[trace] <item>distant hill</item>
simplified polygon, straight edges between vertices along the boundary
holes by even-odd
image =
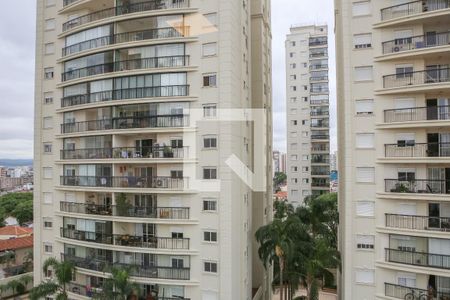
[[[33,164],[33,160],[31,159],[0,159],[0,166],[8,167],[27,166],[32,166]]]

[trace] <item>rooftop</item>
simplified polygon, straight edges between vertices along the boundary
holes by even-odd
[[[12,239],[4,240],[0,240],[0,251],[13,250],[21,249],[25,248],[29,248],[33,247],[33,235],[25,237]]]
[[[0,236],[5,235],[21,236],[22,235],[30,235],[33,233],[33,229],[31,228],[24,227],[18,226],[7,226],[0,228]]]

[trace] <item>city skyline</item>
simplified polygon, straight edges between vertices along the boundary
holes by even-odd
[[[0,49],[3,58],[1,62],[4,72],[0,73],[0,89],[8,103],[1,108],[0,128],[0,159],[6,158],[17,159],[31,159],[33,155],[33,115],[35,51],[35,1],[30,0],[24,2],[11,2],[5,3],[5,9],[0,12],[0,39],[3,45]],[[327,23],[332,29],[333,25],[333,4],[331,0],[319,0],[304,6],[301,1],[279,0],[272,8],[273,43],[273,105],[274,127],[273,149],[286,153],[285,118],[285,85],[284,40],[292,25],[300,23],[304,24]],[[336,148],[335,87],[335,76],[331,75],[330,79],[331,125],[331,148],[333,152]],[[330,30],[330,64],[334,69],[334,41],[333,30]],[[15,18],[19,14],[24,17]],[[335,74],[333,69],[329,74]],[[276,120],[283,120],[281,123]]]

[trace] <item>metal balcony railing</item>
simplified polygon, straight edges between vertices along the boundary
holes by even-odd
[[[393,249],[385,248],[385,257],[386,261],[391,262],[412,265],[419,266],[436,268],[445,269],[450,269],[450,255],[435,254],[424,252],[408,251]]]
[[[61,254],[63,260],[72,262],[76,267],[95,271],[108,273],[108,270],[113,267],[129,269],[129,275],[135,277],[164,279],[177,280],[190,280],[190,268],[179,268],[159,266],[149,266],[133,264],[128,264],[117,262],[113,262],[105,260],[93,258],[83,258],[65,254]]]
[[[424,216],[410,215],[390,214],[386,214],[386,227],[395,228],[409,229],[420,230],[445,231],[450,231],[450,217],[438,217]]]
[[[66,81],[86,77],[102,74],[114,72],[134,70],[158,68],[170,68],[187,66],[189,63],[189,56],[183,55],[173,56],[155,57],[139,59],[120,61],[102,64],[72,70],[62,73],[62,81]]]
[[[63,24],[63,32],[67,31],[85,24],[104,19],[127,14],[156,10],[169,9],[189,8],[189,0],[168,1],[170,0],[152,0],[150,1],[141,1],[143,2],[119,6],[105,9],[75,18]],[[66,3],[63,4],[67,5]]]
[[[141,41],[145,40],[158,39],[175,38],[184,37],[189,35],[189,27],[186,26],[182,27],[169,27],[148,29],[143,31],[139,31],[120,33],[105,36],[85,41],[68,46],[62,49],[62,57],[69,55],[77,53],[83,51],[97,48],[109,45],[117,44],[121,43]]]
[[[329,139],[329,135],[321,134],[317,134],[315,135],[311,135],[311,139],[314,140],[327,140]]]
[[[311,116],[329,116],[329,111],[327,110],[312,110],[310,113]]]
[[[328,64],[322,64],[318,65],[310,65],[310,70],[315,70],[328,69]]]
[[[61,133],[64,134],[85,132],[118,129],[128,129],[151,128],[185,127],[189,125],[189,115],[160,115],[158,116],[134,117],[120,117],[109,119],[94,120],[61,124]]]
[[[310,80],[311,82],[322,81],[328,81],[328,76],[320,76],[318,77],[311,77]]]
[[[142,218],[165,219],[182,219],[186,220],[189,219],[190,212],[190,208],[186,207],[140,207],[127,204],[121,206],[113,205],[100,205],[83,203],[79,203],[60,201],[60,210],[63,212],[82,214],[99,215],[116,216],[125,217]]]
[[[61,107],[66,107],[86,104],[100,102],[118,100],[123,100],[158,97],[177,97],[189,95],[189,85],[172,85],[168,86],[160,86],[144,87],[121,89],[109,90],[100,92],[67,96],[61,99]]]
[[[61,176],[61,185],[65,186],[82,187],[98,187],[105,188],[109,187],[120,188],[135,188],[158,189],[171,189],[182,190],[188,187],[188,178],[176,178],[157,176],[152,177],[142,176],[117,176],[113,177],[103,176]]]
[[[188,147],[181,147],[175,148],[168,146],[153,146],[151,147],[128,147],[106,148],[72,149],[74,150],[61,150],[61,159],[65,160],[66,159],[134,159],[163,158],[167,159],[174,158],[183,158],[188,157]]]
[[[419,85],[439,83],[446,83],[450,82],[450,68],[440,68],[436,69],[432,69],[420,71],[402,73],[387,75],[383,76],[383,88],[393,88],[414,86]]]
[[[450,181],[442,180],[425,180],[421,179],[409,180],[385,179],[385,191],[392,193],[411,193],[446,194],[450,194]]]
[[[429,107],[418,107],[399,109],[392,109],[384,111],[384,117],[385,123],[404,122],[412,121],[435,120],[450,120],[450,106],[431,106]]]
[[[96,243],[130,247],[163,249],[180,250],[189,250],[189,238],[154,237],[148,236],[136,236],[128,234],[110,234],[77,230],[65,228],[60,228],[61,232],[61,237],[76,240]]]
[[[387,54],[406,51],[411,50],[436,47],[450,44],[450,32],[442,32],[444,33],[429,34],[404,38],[400,38],[389,41],[382,42],[383,54]]]
[[[397,144],[385,144],[385,157],[450,157],[450,143],[414,143],[413,145]]]
[[[406,3],[388,7],[381,10],[381,20],[385,21],[397,18],[415,15],[430,11],[445,9],[450,7],[450,0],[435,0],[431,1],[423,0],[418,1],[414,1]]]
[[[400,299],[420,299],[441,300],[450,299],[450,294],[438,291],[433,291],[431,296],[428,290],[419,288],[400,285],[395,284],[385,283],[385,296]]]

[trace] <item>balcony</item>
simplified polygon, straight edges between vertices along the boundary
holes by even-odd
[[[99,176],[61,176],[61,185],[65,186],[80,187],[121,188],[134,188],[157,189],[170,189],[183,190],[187,184],[187,178],[176,178],[157,176],[159,177],[127,176],[122,177],[116,176],[117,177]]]
[[[61,237],[75,240],[95,243],[129,247],[176,250],[189,250],[189,239],[187,238],[152,237],[148,236],[135,236],[127,234],[111,234],[92,232],[83,231],[65,228],[60,228],[61,233]]]
[[[329,77],[328,79],[328,76],[319,76],[317,77],[310,77],[310,81],[312,82],[321,81],[328,81]]]
[[[385,257],[386,261],[391,262],[404,264],[425,267],[437,268],[442,269],[450,269],[450,255],[435,254],[423,252],[409,251],[385,248]]]
[[[395,284],[385,283],[385,296],[400,299],[420,299],[441,300],[450,299],[450,294],[438,291],[433,291],[433,296],[428,297],[429,291],[425,289],[415,288],[417,287],[411,287],[400,285]]]
[[[330,188],[330,184],[329,179],[323,178],[312,178],[311,186],[317,188],[325,188],[329,189]]]
[[[383,76],[383,88],[395,88],[416,86],[421,85],[441,83],[450,83],[450,68],[441,68],[439,69],[432,69],[420,71],[402,73]]]
[[[315,119],[313,120],[317,120],[321,122],[311,122],[311,123],[310,127],[313,128],[329,128],[329,123],[328,119]]]
[[[328,64],[322,64],[318,65],[310,65],[310,70],[323,70],[328,69]]]
[[[61,124],[61,134],[77,133],[93,131],[109,130],[116,129],[120,130],[127,129],[159,128],[171,128],[185,127],[189,125],[189,115],[184,115],[165,115],[155,116],[133,117],[121,117],[109,119],[94,120],[88,121]]]
[[[86,104],[116,100],[125,100],[145,98],[164,97],[174,97],[187,96],[189,93],[189,85],[171,85],[167,86],[161,86],[143,87],[123,89],[118,89],[93,93],[76,95],[63,97],[61,100],[61,107],[66,107]]]
[[[309,46],[311,47],[324,46],[328,44],[328,42],[327,37],[317,37],[315,38],[310,38],[309,41]]]
[[[324,152],[329,153],[330,149],[328,144],[313,144],[311,148],[311,152]]]
[[[381,10],[381,20],[386,21],[398,18],[417,15],[422,13],[444,9],[449,8],[450,6],[450,0],[429,1],[425,1],[419,0],[421,1],[415,1],[403,4],[393,6],[385,8]]]
[[[101,148],[80,149],[68,150],[61,150],[61,159],[65,160],[94,159],[179,159],[187,157],[188,147],[176,148],[166,146],[158,147],[154,146],[152,147],[141,147],[137,148],[133,147]]]
[[[329,111],[327,110],[311,110],[310,115],[314,117],[315,116],[329,116]]]
[[[122,206],[110,205],[101,205],[60,201],[60,211],[62,212],[82,214],[95,215],[139,218],[166,219],[188,220],[190,215],[190,208],[186,207],[139,207],[128,204]]]
[[[442,33],[430,34],[411,37],[405,38],[401,38],[389,41],[383,42],[382,45],[383,50],[383,54],[388,54],[401,52],[413,50],[443,46],[449,45],[450,41],[450,32],[444,32]]]
[[[189,27],[183,26],[185,27],[173,27],[155,28],[142,31],[138,31],[122,33],[119,33],[81,42],[64,48],[62,50],[62,55],[63,57],[83,51],[93,49],[110,45],[130,42],[134,42],[147,40],[158,39],[177,38],[184,37],[189,35]]]
[[[117,16],[134,13],[156,10],[188,8],[189,6],[189,1],[187,0],[169,1],[153,0],[151,1],[147,1],[114,7],[98,11],[85,15],[73,19],[63,24],[63,32],[67,31],[80,26],[96,21]],[[64,5],[67,5],[75,0],[65,0]],[[66,4],[66,1],[70,3]]]
[[[329,135],[323,134],[313,134],[315,135],[311,135],[311,139],[314,140],[329,140]]]
[[[390,214],[386,214],[386,227],[393,228],[407,229],[418,230],[443,231],[450,231],[450,217],[434,217],[426,216],[406,215]]]
[[[450,106],[431,106],[427,107],[421,107],[398,109],[384,110],[384,123],[405,122],[423,121],[432,120],[450,120]]]
[[[75,2],[80,1],[78,0],[63,0],[63,7],[65,7]]]
[[[111,262],[94,258],[84,258],[63,254],[62,255],[62,260],[72,262],[76,267],[101,272],[107,272],[111,267],[124,268],[129,270],[129,275],[135,277],[151,278],[175,280],[190,280],[190,268],[175,268],[171,267],[149,266],[127,264],[115,262]]]
[[[442,180],[430,180],[418,179],[407,181],[408,180],[389,179],[385,179],[385,191],[392,193],[408,193],[431,194],[450,194],[450,181]]]
[[[120,61],[97,65],[72,70],[62,73],[62,81],[72,80],[92,76],[109,73],[123,71],[127,71],[145,69],[183,67],[189,65],[189,56],[183,55],[181,56],[173,56],[155,57],[139,59]]]
[[[450,157],[450,143],[415,143],[414,145],[386,144],[385,147],[385,157],[439,157]]]

